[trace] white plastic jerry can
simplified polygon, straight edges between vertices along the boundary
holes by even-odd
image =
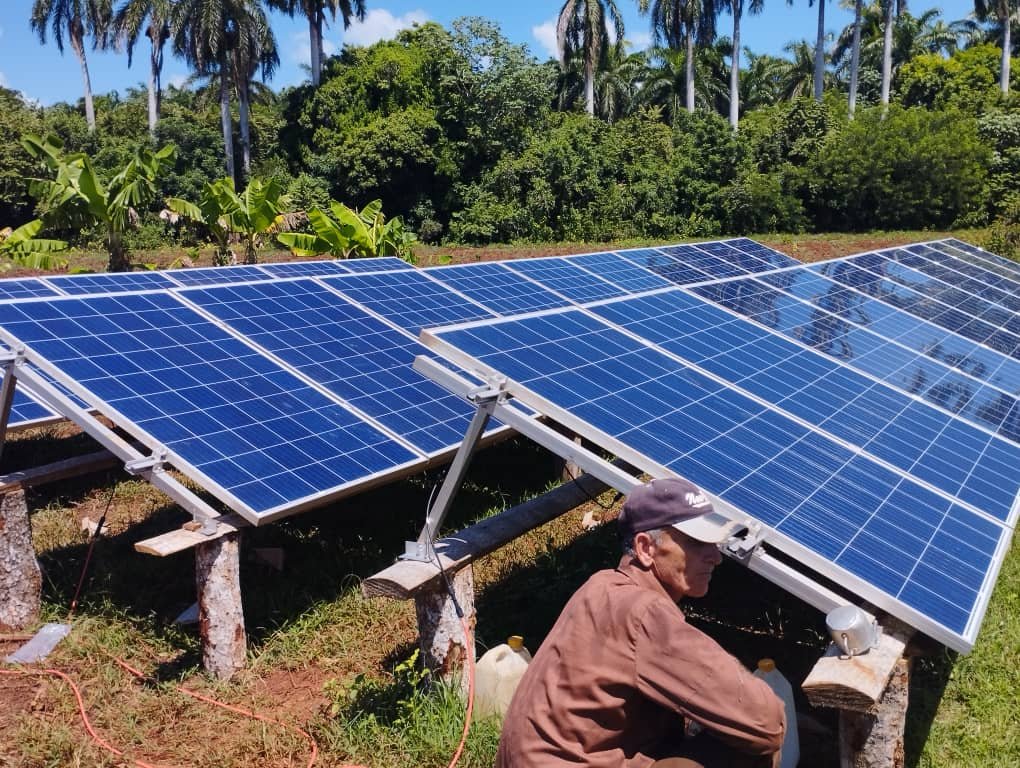
[[[476,663],[475,682],[474,719],[480,719],[497,715],[501,717],[505,714],[518,684],[533,657],[523,645],[523,638],[515,635],[508,638],[506,642],[490,649]]]
[[[765,681],[782,701],[785,709],[787,727],[781,751],[780,768],[796,768],[800,756],[797,717],[792,687],[789,682],[776,667],[774,660],[767,658],[762,658],[753,674]]]

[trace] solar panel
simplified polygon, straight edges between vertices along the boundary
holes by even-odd
[[[1020,282],[999,276],[990,270],[953,259],[947,259],[940,253],[926,244],[919,244],[891,251],[888,256],[897,262],[1001,306],[1013,312],[1020,311]]]
[[[412,334],[417,335],[421,328],[493,316],[490,311],[419,271],[397,271],[388,273],[360,274],[321,279],[326,283],[360,304]]]
[[[353,258],[344,260],[341,262],[344,267],[351,272],[405,271],[414,269],[413,265],[397,257],[370,257],[366,258]]]
[[[0,280],[0,300],[18,299],[58,295],[56,290],[46,284],[41,280],[33,278],[8,278]]]
[[[1015,279],[1020,279],[1020,263],[981,249],[956,239],[948,239],[931,243],[932,247],[958,259],[984,267]]]
[[[620,251],[621,255],[634,263],[647,269],[661,276],[672,284],[681,285],[702,282],[712,278],[709,274],[698,269],[681,259],[670,255],[659,249],[648,248]]]
[[[424,332],[426,344],[465,368],[508,376],[510,391],[525,402],[651,474],[675,473],[687,477],[735,508],[773,528],[768,542],[951,646],[965,651],[973,644],[1011,529],[968,505],[786,415],[657,349],[575,308]]]
[[[948,296],[937,281],[921,280],[920,284],[914,281],[902,279],[901,271],[891,262],[884,262],[893,265],[888,272],[884,270],[880,255],[873,258],[869,255],[869,260],[861,261],[856,257],[813,265],[809,269],[911,314],[1013,358],[1020,359],[1020,336],[1001,327],[1005,311],[976,297],[959,297],[960,291],[951,288]],[[930,295],[926,290],[931,287],[936,295]],[[951,303],[958,298],[961,304]],[[992,315],[992,320],[982,317]]]
[[[162,289],[170,288],[177,284],[163,272],[155,271],[95,273],[53,276],[46,277],[45,281],[65,294],[80,295]]]
[[[616,253],[595,253],[569,257],[566,260],[583,268],[622,288],[630,294],[670,286],[670,282],[646,268],[638,266]]]
[[[427,351],[418,343],[312,280],[297,280],[180,291],[181,295],[364,413],[372,417],[428,455],[447,450],[460,444],[474,410],[411,368],[414,357]]]
[[[7,430],[16,430],[28,428],[59,420],[59,416],[40,402],[19,383],[15,391],[7,426]]]
[[[356,488],[398,468],[417,464],[421,457],[167,293],[151,293],[0,304],[0,325],[5,342],[27,345],[27,358],[67,385],[150,448],[166,447],[173,464],[253,522],[268,520]]]
[[[567,299],[509,269],[499,261],[466,265],[434,267],[426,269],[426,273],[496,313],[510,315],[570,305]]]
[[[264,280],[270,279],[272,275],[255,265],[238,265],[203,268],[191,268],[170,270],[164,273],[173,279],[177,283],[184,286],[198,286]]]
[[[849,368],[841,362],[754,325],[700,298],[676,290],[647,297],[636,297],[595,307],[595,313],[714,375],[740,390],[852,447],[860,449],[931,486],[980,509],[1004,522],[1010,517],[1020,486],[1003,480],[1011,474],[1009,467],[1020,466],[1020,442],[1011,442],[957,418],[949,408],[937,408]],[[1016,412],[1016,427],[1020,427],[1020,412]]]
[[[577,303],[582,303],[624,295],[624,290],[602,278],[561,257],[528,259],[506,262],[508,268],[535,281]]]
[[[799,265],[798,261],[783,253],[747,238],[738,238],[724,242],[729,246],[758,259],[767,269],[780,268]],[[753,271],[761,271],[757,269]]]
[[[260,265],[261,269],[275,277],[306,277],[326,275],[348,274],[352,271],[334,260],[321,260],[315,261],[269,263]]]

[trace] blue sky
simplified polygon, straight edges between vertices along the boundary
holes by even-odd
[[[369,11],[366,20],[344,32],[339,24],[326,31],[328,53],[337,51],[345,42],[363,45],[394,36],[399,29],[430,20],[446,25],[463,15],[483,15],[498,23],[505,35],[515,42],[527,44],[535,55],[543,60],[554,53],[554,21],[563,0],[515,0],[511,6],[456,0],[367,0]],[[28,26],[32,0],[4,0],[8,10],[0,19],[0,85],[20,91],[27,97],[47,105],[60,101],[76,101],[83,93],[80,65],[67,45],[62,57],[49,35],[44,47]],[[781,55],[784,44],[797,39],[815,39],[816,9],[808,6],[807,0],[796,0],[796,6],[771,0],[761,16],[745,18],[742,28],[743,43],[755,52]],[[147,76],[147,40],[142,39],[130,70],[124,53],[87,52],[94,93],[125,90],[132,86],[144,87]],[[274,14],[274,26],[281,50],[281,67],[270,84],[275,90],[308,79],[301,65],[308,62],[307,22]],[[636,12],[637,2],[616,0],[625,17],[627,40],[642,49],[649,43],[649,20]],[[925,3],[914,1],[914,12],[939,6],[946,21],[964,18],[974,7],[968,0],[947,0]],[[853,13],[830,1],[826,11],[826,29],[836,32],[851,21]],[[167,55],[163,78],[165,83],[182,83],[188,72],[183,62]],[[730,17],[724,14],[719,23],[723,33],[730,29]]]

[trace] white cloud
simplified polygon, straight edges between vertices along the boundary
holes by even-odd
[[[625,40],[631,51],[640,51],[648,49],[652,44],[652,37],[650,33],[646,33],[628,34]]]
[[[401,30],[409,28],[416,24],[422,24],[429,20],[428,13],[420,9],[410,11],[400,16],[396,16],[384,9],[373,9],[368,12],[364,21],[353,20],[349,29],[342,32],[342,39],[345,44],[363,46],[367,46],[379,41],[393,39]]]
[[[311,57],[310,44],[310,36],[308,31],[295,32],[291,37],[290,54],[291,61],[300,65],[309,66]],[[338,51],[338,47],[335,43],[324,36],[323,39],[323,50],[326,57],[335,55]]]
[[[549,57],[555,58],[559,58],[556,30],[557,23],[555,17],[539,25],[532,27],[531,31],[533,36]]]
[[[173,74],[168,78],[168,82],[173,86],[177,88],[183,88],[187,81],[189,76],[185,74]]]

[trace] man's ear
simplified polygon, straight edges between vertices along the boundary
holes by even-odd
[[[657,544],[655,539],[650,532],[645,531],[635,534],[633,541],[633,550],[636,558],[643,566],[647,568],[651,566]]]

